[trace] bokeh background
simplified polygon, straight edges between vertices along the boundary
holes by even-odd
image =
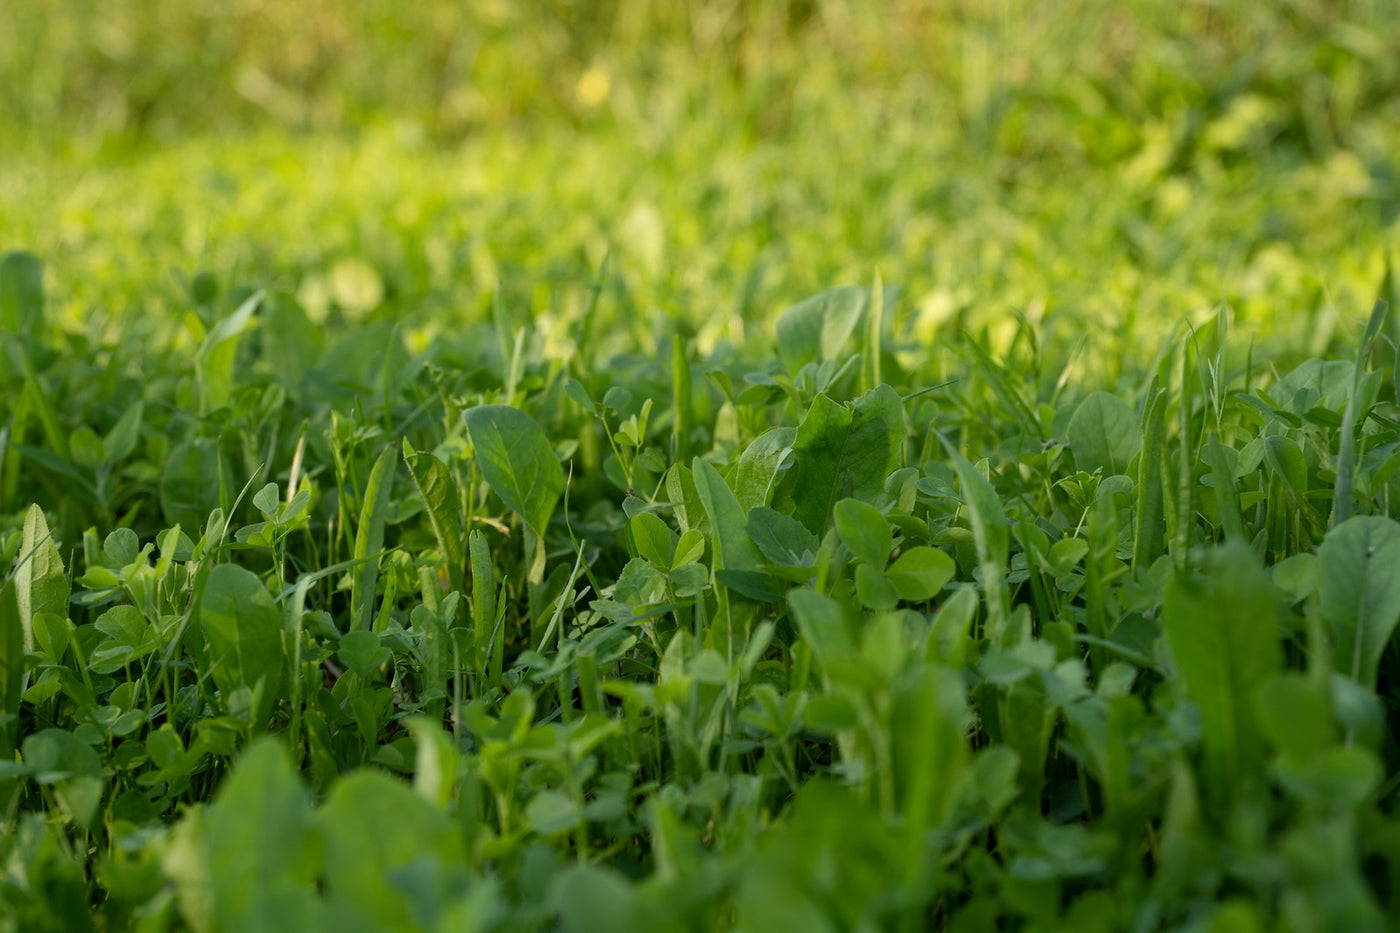
[[[1112,382],[1176,326],[1226,304],[1273,354],[1313,353],[1360,330],[1400,232],[1400,16],[1383,0],[1036,2],[1029,0],[601,0],[461,3],[442,0],[223,0],[4,0],[0,8],[0,248],[28,248],[44,258],[53,319],[98,335],[180,340],[174,322],[207,290],[252,285],[285,291],[327,328],[383,317],[403,321],[411,345],[486,314],[500,298],[532,315],[544,335],[583,306],[607,256],[600,312],[621,345],[680,327],[702,343],[771,341],[771,317],[813,291],[879,274],[901,288],[891,327],[914,341],[931,341],[957,323],[998,336],[1018,314],[1038,323],[1047,347],[1069,356],[1086,338],[1095,352],[1080,357],[1087,378]]]

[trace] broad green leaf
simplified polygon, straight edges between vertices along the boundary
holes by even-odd
[[[274,518],[280,509],[279,491],[277,483],[266,483],[252,498],[253,505],[269,519]]]
[[[1254,718],[1257,691],[1281,669],[1281,659],[1275,590],[1254,555],[1241,543],[1218,548],[1209,561],[1209,572],[1202,576],[1181,576],[1169,586],[1164,607],[1164,621],[1172,659],[1201,717],[1207,780],[1218,800],[1229,801],[1250,790],[1262,764],[1263,738]]]
[[[577,827],[583,818],[580,808],[572,798],[562,792],[546,789],[535,795],[526,807],[525,817],[531,831],[543,836],[551,837],[566,833]]]
[[[250,296],[229,316],[222,319],[210,330],[196,356],[196,368],[200,392],[201,412],[207,413],[227,406],[233,393],[235,363],[239,340],[263,299],[263,292],[256,292]]]
[[[139,658],[154,651],[161,646],[159,635],[139,610],[129,605],[118,605],[107,610],[94,622],[94,628],[106,636],[106,640],[91,651],[89,658],[89,668],[96,673],[111,673]]]
[[[886,577],[901,599],[912,602],[921,602],[934,598],[953,577],[956,571],[956,564],[946,553],[933,547],[917,546],[903,551],[884,572]]]
[[[39,785],[50,786],[64,812],[79,826],[88,827],[96,814],[104,781],[102,760],[96,750],[73,733],[63,729],[48,728],[28,736],[22,744],[22,756],[33,781]]]
[[[580,864],[562,870],[551,879],[548,894],[549,908],[561,917],[563,933],[638,933],[665,928],[667,919],[663,913],[642,899],[638,888],[624,876],[609,868]]]
[[[37,505],[31,505],[25,513],[21,536],[19,562],[14,574],[16,606],[25,651],[32,651],[34,646],[33,617],[40,612],[47,612],[62,618],[68,617],[69,587],[60,552],[53,540],[42,511]]]
[[[677,542],[672,562],[672,569],[697,561],[704,555],[704,536],[698,529],[692,528],[682,534]]]
[[[261,311],[259,332],[261,353],[270,371],[281,383],[290,387],[297,387],[313,372],[325,348],[326,330],[312,322],[293,296],[283,293],[272,293],[265,298]]]
[[[748,533],[764,558],[772,564],[781,567],[811,567],[821,543],[817,536],[795,519],[765,507],[749,509],[747,523]]]
[[[1400,523],[1382,516],[1355,516],[1330,530],[1318,550],[1320,569],[1320,608],[1333,637],[1333,658],[1336,669],[1372,689],[1376,687],[1380,660],[1400,618]]]
[[[247,570],[232,564],[220,564],[210,570],[197,605],[198,617],[209,651],[209,672],[218,688],[227,695],[241,686],[250,689],[258,700],[254,713],[253,729],[266,727],[281,687],[285,663],[282,647],[282,615],[259,578]]]
[[[715,570],[757,570],[762,565],[759,552],[747,532],[747,521],[735,495],[718,471],[707,461],[695,458],[692,469],[697,494],[708,517],[712,533],[713,566]]]
[[[784,494],[793,507],[792,515],[818,536],[825,534],[834,504],[842,498],[852,497],[870,502],[883,492],[884,481],[896,465],[906,429],[900,397],[888,385],[882,385],[847,404],[837,403],[825,395],[818,395],[798,427],[793,446],[793,464],[784,483]]]
[[[791,456],[791,448],[796,436],[796,430],[790,427],[776,427],[768,430],[753,440],[743,452],[736,467],[734,486],[736,496],[742,509],[746,512],[754,508],[768,505],[780,472]]]
[[[104,462],[114,464],[126,458],[134,449],[139,439],[144,411],[144,404],[139,399],[126,409],[113,427],[102,440],[104,451]]]
[[[544,432],[527,414],[511,406],[487,405],[468,409],[464,416],[482,475],[502,501],[526,523],[530,562],[529,581],[537,584],[544,579],[545,555],[543,540],[547,526],[565,486],[564,473]]]
[[[128,528],[118,528],[107,535],[103,542],[103,552],[107,562],[107,566],[114,568],[123,568],[133,563],[137,558],[140,552],[140,545],[139,538],[135,532]]]
[[[876,569],[882,569],[888,561],[893,542],[893,535],[887,520],[875,507],[855,499],[843,499],[834,504],[833,517],[842,541],[854,556]]]
[[[346,634],[340,640],[337,650],[337,656],[345,666],[363,680],[369,679],[373,673],[389,661],[392,656],[390,650],[382,645],[381,637],[378,633],[367,630],[357,630]]]
[[[43,267],[39,259],[31,253],[11,250],[0,257],[0,333],[32,337],[42,325],[44,301],[43,288]]]
[[[1264,438],[1264,459],[1269,466],[1300,497],[1308,491],[1308,474],[1306,457],[1296,442],[1284,435],[1270,435]]]
[[[666,480],[667,493],[674,505],[675,515],[680,529],[683,533],[695,530],[705,535],[710,534],[709,518],[699,498],[692,470],[683,463],[675,463],[667,473]]]
[[[461,835],[456,824],[406,784],[376,771],[359,771],[338,781],[315,818],[325,842],[325,882],[328,894],[373,921],[378,929],[437,928],[437,915],[445,909],[449,894],[467,884],[466,859]],[[420,887],[412,879],[437,882]]]
[[[869,609],[883,611],[895,608],[899,600],[899,596],[882,571],[871,564],[863,563],[855,566],[855,582],[857,595],[862,605]]]
[[[1314,358],[1300,364],[1269,388],[1268,394],[1279,408],[1302,415],[1307,408],[1319,405],[1334,412],[1342,410],[1346,404],[1354,376],[1354,362],[1343,360],[1325,360]],[[1309,400],[1311,404],[1302,404],[1304,397]]]
[[[963,667],[971,640],[971,632],[978,606],[977,592],[973,587],[965,586],[954,589],[935,614],[927,638],[926,656],[928,660],[940,662],[956,669]]]
[[[806,364],[835,358],[855,329],[867,300],[867,290],[854,284],[832,289],[802,301],[783,312],[776,324],[778,354],[787,372],[794,376]]]
[[[178,867],[176,874],[187,884],[204,883],[218,929],[283,929],[285,923],[299,928],[317,912],[316,883],[319,872],[319,845],[309,798],[279,741],[263,737],[249,746],[203,816],[204,845],[192,847],[197,864]]]
[[[403,442],[403,456],[417,490],[424,503],[448,576],[450,590],[461,592],[465,590],[466,552],[462,526],[458,485],[447,466],[434,455],[415,451],[406,438]]]
[[[945,827],[952,815],[962,790],[971,777],[967,734],[971,719],[967,703],[962,672],[943,666],[922,665],[911,677],[901,679],[891,717],[890,734],[899,737],[895,750],[896,789],[905,835],[906,856],[916,864],[905,864],[906,877],[912,880],[921,875],[918,864],[928,857],[927,836]]]
[[[1325,685],[1320,686],[1304,675],[1296,673],[1284,673],[1263,684],[1257,695],[1257,714],[1261,731],[1275,748],[1299,761],[1308,761],[1324,751],[1333,741],[1334,728]]]
[[[782,582],[770,574],[755,570],[720,569],[715,571],[715,579],[720,583],[743,596],[756,601],[774,603],[781,603],[785,597],[786,589]]]
[[[414,790],[423,799],[438,808],[440,812],[445,812],[452,801],[457,784],[457,768],[461,755],[452,736],[448,735],[439,724],[423,716],[414,716],[404,723],[416,743],[414,775]]]
[[[803,638],[809,645],[816,660],[828,669],[853,653],[854,645],[847,627],[845,611],[842,604],[833,599],[810,588],[791,589],[787,595],[788,602]]]
[[[671,569],[677,537],[659,517],[649,512],[640,512],[630,519],[629,524],[638,555],[648,561],[663,573]]]
[[[1141,429],[1132,408],[1125,401],[1110,393],[1099,391],[1091,394],[1078,406],[1068,425],[1067,436],[1078,469],[1091,473],[1099,469],[1106,475],[1125,473],[1130,462],[1140,449],[1142,441]]]

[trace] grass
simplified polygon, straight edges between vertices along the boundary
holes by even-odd
[[[664,4],[423,7],[409,24],[369,1],[284,15],[255,4],[218,17],[184,6],[9,5],[0,15],[0,108],[16,142],[0,163],[0,379],[5,383],[0,466],[0,930],[505,929],[1384,929],[1397,907],[1396,652],[1400,420],[1395,377],[1396,73],[1377,5],[1076,5],[1062,12],[1025,4]]]

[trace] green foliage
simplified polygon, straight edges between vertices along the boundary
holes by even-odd
[[[151,4],[0,4],[0,121],[13,130],[0,169],[0,531],[0,932],[42,930],[1384,929],[1400,909],[1398,694],[1400,439],[1391,266],[1397,215],[1395,22],[1376,4],[1115,4],[843,3],[350,4],[244,5],[216,17],[158,0]]]

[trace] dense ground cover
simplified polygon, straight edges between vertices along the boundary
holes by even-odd
[[[0,113],[13,144],[0,157],[0,562],[0,929],[1220,929],[1383,929],[1400,907],[1400,753],[1396,741],[1400,432],[1393,314],[1400,141],[1400,30],[1380,4],[806,3],[397,4],[9,4],[0,9]]]

